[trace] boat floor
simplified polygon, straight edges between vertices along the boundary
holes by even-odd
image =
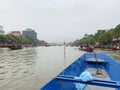
[[[89,85],[88,84],[85,90],[115,90],[115,88],[111,88],[99,86]],[[93,77],[93,78],[103,80],[110,80],[110,78],[106,73],[105,71],[106,70],[102,70],[103,73],[107,75],[105,76],[107,77],[94,76]],[[94,68],[89,68],[85,70],[91,73],[91,74],[95,74],[96,73],[96,69]]]

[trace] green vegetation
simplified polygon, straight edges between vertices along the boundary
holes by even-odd
[[[89,44],[93,45],[97,42],[101,44],[102,45],[107,45],[111,44],[111,42],[113,38],[113,37],[117,39],[120,38],[120,24],[118,25],[114,28],[107,30],[98,30],[97,33],[88,35],[89,34],[85,34],[83,38],[82,39],[78,39],[73,42],[72,45],[73,46],[78,46],[82,44]]]
[[[2,35],[1,33],[0,38],[0,42],[3,43],[8,43],[17,42],[23,44],[30,44],[39,45],[37,44],[42,45],[46,45],[48,43],[42,40],[40,42],[40,40],[28,37],[19,36],[15,36],[10,34]]]

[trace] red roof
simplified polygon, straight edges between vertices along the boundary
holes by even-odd
[[[21,35],[21,32],[19,31],[12,31],[11,34],[17,36]]]

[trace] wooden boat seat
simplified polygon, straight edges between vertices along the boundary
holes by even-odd
[[[85,62],[97,63],[96,62],[95,60],[85,60]],[[107,63],[107,61],[102,60],[98,60],[98,63]]]
[[[89,58],[85,60],[85,62],[96,63],[96,62],[101,63],[106,63],[108,62],[102,59],[97,59],[97,62],[95,58]]]

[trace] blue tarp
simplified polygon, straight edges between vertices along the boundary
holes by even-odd
[[[74,79],[79,79],[83,81],[89,81],[93,79],[92,75],[87,71],[85,71],[82,73],[81,74],[79,77],[75,77]],[[74,83],[76,88],[78,89],[76,90],[84,90],[85,89],[87,85],[85,84],[78,83]]]

